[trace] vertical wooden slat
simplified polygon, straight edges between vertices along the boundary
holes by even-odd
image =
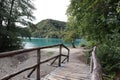
[[[59,61],[58,65],[60,68],[61,64],[61,58],[62,46],[60,45],[59,57]]]
[[[38,49],[37,52],[37,64],[39,64],[41,56],[40,49]],[[40,80],[40,65],[38,65],[37,68],[37,77],[36,75],[37,79],[38,80]]]
[[[70,50],[68,50],[67,61],[68,62],[69,62],[69,58]]]

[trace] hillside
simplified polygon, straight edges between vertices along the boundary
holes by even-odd
[[[57,38],[61,36],[60,33],[64,33],[63,32],[66,26],[66,22],[59,21],[50,19],[46,19],[44,20],[43,20],[40,22],[36,24],[36,28],[38,28],[36,30],[32,32],[32,36],[35,37],[40,37],[45,38],[43,37],[52,38]]]

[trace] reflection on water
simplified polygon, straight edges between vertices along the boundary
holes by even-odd
[[[71,46],[71,43],[67,42],[64,42],[63,40],[55,38],[31,38],[31,40],[27,39],[24,39],[23,42],[24,46],[25,44],[24,48],[30,48],[42,46],[47,46],[51,45],[58,44],[62,43],[67,46]],[[76,46],[80,45],[78,44],[83,40],[79,39],[76,39],[75,44]]]

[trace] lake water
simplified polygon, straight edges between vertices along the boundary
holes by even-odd
[[[24,39],[23,42],[24,46],[25,44],[24,48],[30,48],[44,46],[48,46],[62,43],[67,46],[70,47],[71,45],[72,44],[68,42],[64,42],[62,39],[52,38],[31,38],[31,40],[28,39]],[[75,44],[77,47],[79,45],[82,40],[80,39],[76,39]]]

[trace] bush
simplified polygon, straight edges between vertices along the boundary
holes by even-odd
[[[114,46],[109,46],[104,44],[104,45],[99,46],[99,48],[97,50],[97,55],[100,61],[101,65],[103,69],[103,73],[107,74],[108,75],[113,78],[114,77],[116,77],[116,74],[119,70],[120,72],[120,53],[119,55],[120,51],[120,50],[115,48]],[[108,80],[110,80],[109,78]]]

